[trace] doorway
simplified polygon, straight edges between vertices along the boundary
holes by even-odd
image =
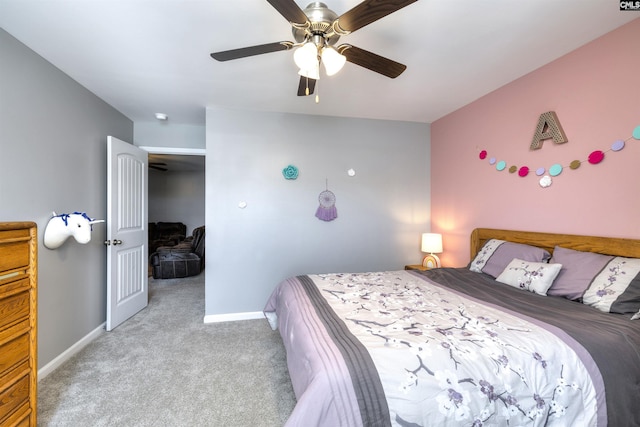
[[[148,152],[149,167],[148,180],[148,219],[150,231],[157,222],[185,224],[185,237],[192,236],[195,229],[205,225],[205,149],[175,149],[159,147],[140,147]],[[149,252],[150,260],[152,255],[152,243],[150,240]],[[150,265],[150,276],[152,270]]]

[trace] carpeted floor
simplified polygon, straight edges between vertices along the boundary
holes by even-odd
[[[41,381],[38,390],[38,426],[193,426],[258,427],[282,426],[293,409],[295,399],[286,367],[285,353],[279,334],[270,329],[266,320],[257,320],[204,324],[204,274],[186,279],[154,280],[150,278],[148,307],[111,332],[103,334],[71,359]]]

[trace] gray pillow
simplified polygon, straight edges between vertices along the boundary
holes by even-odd
[[[562,269],[547,292],[547,295],[564,297],[571,300],[580,300],[593,280],[614,257],[591,252],[579,251],[556,246],[550,262],[562,264]]]
[[[538,247],[495,239],[491,239],[485,243],[469,266],[471,271],[486,273],[495,278],[501,274],[509,264],[515,258],[526,261],[537,262],[547,262],[551,256],[549,252]]]

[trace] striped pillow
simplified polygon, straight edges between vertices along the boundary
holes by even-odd
[[[583,298],[583,303],[605,312],[627,314],[640,312],[640,259],[634,258],[616,257],[609,261],[597,276],[593,280],[585,292]]]
[[[495,278],[501,274],[513,259],[517,259],[534,262],[547,262],[551,256],[549,252],[538,247],[495,239],[491,239],[486,242],[468,267],[472,271],[485,273]]]

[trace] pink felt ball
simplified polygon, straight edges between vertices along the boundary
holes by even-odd
[[[597,164],[601,162],[604,158],[604,154],[601,150],[596,150],[591,153],[588,158],[589,163],[593,164]]]

